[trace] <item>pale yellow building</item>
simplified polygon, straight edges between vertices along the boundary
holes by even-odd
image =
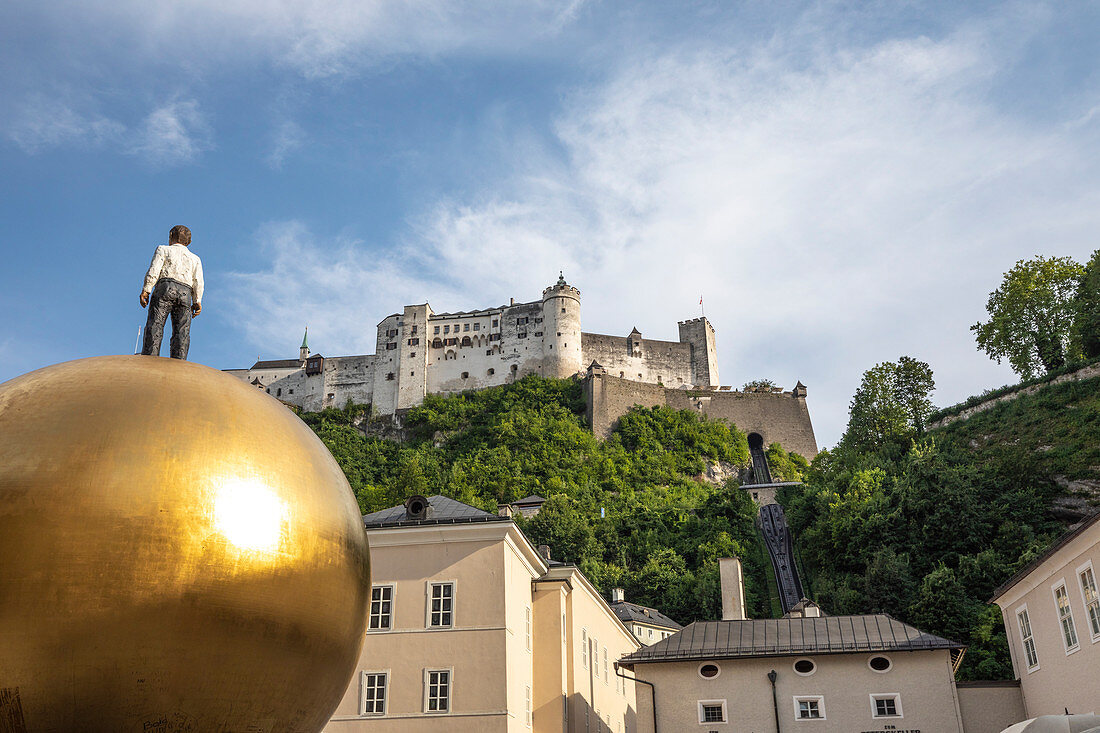
[[[612,588],[611,593],[611,601],[610,605],[614,613],[643,645],[649,645],[666,638],[682,629],[682,625],[654,608],[632,603],[625,600],[625,590],[621,588]]]
[[[869,615],[695,622],[671,637],[625,657],[619,664],[648,685],[639,686],[639,732],[693,731],[727,733],[805,732],[900,730],[957,733],[963,732],[953,673],[963,648],[956,643],[918,630],[886,615]]]
[[[1074,714],[1100,712],[1100,596],[1098,592],[1100,568],[1100,514],[1096,514],[1059,540],[1048,550],[995,591],[992,601],[1002,609],[1014,670],[1019,680],[1027,716],[1054,715],[1067,711]]]
[[[368,628],[356,674],[325,730],[337,733],[368,731],[486,731],[631,732],[637,730],[634,684],[615,674],[614,661],[640,647],[590,582],[573,566],[556,563],[533,547],[511,519],[491,514],[441,496],[412,498],[405,505],[364,516],[372,553],[372,597]]]

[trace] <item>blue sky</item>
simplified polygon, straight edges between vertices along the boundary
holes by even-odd
[[[327,355],[371,352],[376,322],[406,303],[429,301],[439,311],[534,299],[561,269],[581,290],[585,330],[675,339],[677,320],[698,315],[700,294],[718,332],[721,382],[738,386],[754,378],[806,383],[820,444],[832,445],[843,431],[849,400],[865,368],[907,354],[929,361],[937,376],[936,403],[949,404],[1014,378],[975,349],[968,327],[983,317],[986,297],[1014,261],[1040,254],[1086,258],[1100,243],[1100,6],[1094,3],[682,2],[355,0],[117,0],[38,2],[9,0],[0,9],[0,241],[4,254],[0,295],[0,381],[60,360],[131,351],[144,315],[136,299],[152,251],[176,222],[189,225],[208,277],[204,311],[194,325],[191,359],[222,369],[293,355],[308,323],[313,349]]]

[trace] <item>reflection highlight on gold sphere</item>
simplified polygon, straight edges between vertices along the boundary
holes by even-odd
[[[318,731],[344,693],[362,644],[369,589],[369,552],[357,504],[340,469],[317,437],[281,403],[237,378],[200,365],[164,358],[136,356],[86,359],[45,368],[0,385],[0,721],[28,731]]]

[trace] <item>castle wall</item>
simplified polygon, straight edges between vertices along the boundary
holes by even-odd
[[[608,374],[631,380],[675,387],[687,384],[693,384],[691,370],[691,348],[689,344],[639,338],[632,341],[629,336],[613,336],[600,334],[582,333],[582,359],[585,367],[595,361],[605,368]],[[640,343],[640,352],[631,348],[631,343]]]
[[[360,404],[369,404],[373,402],[373,394],[375,374],[375,355],[360,355],[354,356],[337,357],[325,359],[323,376],[324,380],[324,392],[321,404],[321,408],[330,407],[342,408],[349,402]]]
[[[660,385],[643,383],[607,374],[593,373],[587,377],[588,417],[594,433],[599,438],[608,438],[618,418],[635,405],[645,407],[666,406],[676,409],[689,409],[715,419],[723,419],[746,433],[759,432],[766,446],[776,441],[787,450],[811,459],[817,454],[817,446],[804,395],[798,396],[790,392],[770,393],[685,389],[670,389]]]

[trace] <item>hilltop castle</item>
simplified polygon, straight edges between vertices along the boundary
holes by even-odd
[[[620,414],[634,404],[686,407],[731,420],[742,430],[758,432],[767,440],[812,457],[817,449],[805,404],[805,388],[800,385],[792,392],[743,393],[719,386],[715,330],[705,317],[679,322],[679,342],[644,339],[636,327],[626,337],[581,332],[580,291],[561,277],[535,301],[462,312],[435,313],[427,303],[408,306],[377,324],[376,354],[332,357],[311,353],[305,338],[297,359],[258,361],[250,368],[226,370],[285,402],[312,411],[348,403],[371,404],[377,414],[391,414],[420,404],[427,394],[448,394],[506,384],[529,374],[559,378],[588,375],[589,417],[595,433],[604,437]]]

